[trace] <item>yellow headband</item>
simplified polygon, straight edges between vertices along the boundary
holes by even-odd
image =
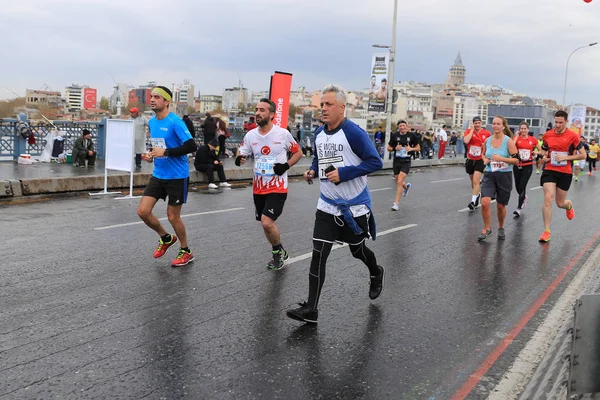
[[[152,94],[157,94],[164,98],[165,100],[170,101],[172,100],[172,98],[164,89],[157,87],[156,87],[152,90]]]

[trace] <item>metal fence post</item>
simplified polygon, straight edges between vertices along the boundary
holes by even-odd
[[[98,126],[96,147],[97,153],[97,158],[101,159],[105,159],[106,141],[106,127],[108,118],[104,117],[101,121]]]

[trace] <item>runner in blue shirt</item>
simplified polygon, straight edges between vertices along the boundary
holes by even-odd
[[[180,216],[182,206],[187,200],[189,177],[189,168],[186,154],[196,152],[197,146],[185,124],[178,116],[170,112],[168,108],[172,98],[172,92],[164,86],[156,86],[151,93],[151,107],[156,115],[148,123],[152,149],[146,155],[145,159],[149,162],[154,161],[155,168],[138,207],[138,214],[145,224],[158,233],[160,237],[158,246],[154,253],[154,258],[159,258],[165,255],[166,251],[179,240],[181,248],[176,258],[172,263],[173,268],[186,265],[193,261],[194,257],[188,246],[185,226]],[[165,200],[168,195],[167,217],[177,235],[172,235],[167,232],[152,211],[159,198]]]

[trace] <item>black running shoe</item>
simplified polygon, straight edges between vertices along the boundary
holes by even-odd
[[[469,210],[474,211],[476,207],[476,206],[474,202],[470,202],[468,206]]]
[[[384,284],[384,269],[382,266],[378,266],[380,270],[380,274],[376,276],[370,276],[370,280],[369,299],[373,300],[377,299],[381,294],[383,290]]]
[[[481,242],[485,241],[491,234],[491,229],[487,229],[485,233],[481,233],[478,237],[478,241]]]
[[[301,306],[295,309],[289,310],[286,313],[289,318],[303,322],[315,324],[317,323],[318,315],[318,311],[309,306],[306,302],[302,303],[297,303]]]
[[[281,270],[289,258],[289,255],[287,251],[283,250],[272,251],[273,257],[274,258],[268,262],[267,268],[268,268],[275,271]]]
[[[481,193],[479,193],[475,201],[475,207],[478,207],[480,203],[481,195]]]

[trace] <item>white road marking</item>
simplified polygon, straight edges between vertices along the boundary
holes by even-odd
[[[468,207],[463,209],[457,210],[459,212],[464,212],[471,211]],[[496,200],[493,200],[489,203],[491,204],[496,203]],[[479,209],[481,206],[480,204],[475,210]]]
[[[542,186],[539,186],[529,189],[531,191],[538,190],[543,188]]]
[[[466,180],[465,178],[454,178],[452,179],[441,180],[433,181],[429,182],[432,183],[439,183],[455,181],[463,180],[467,181]]]
[[[377,237],[379,237],[399,231],[411,228],[417,226],[417,224],[409,224],[407,225],[401,226],[377,233]],[[290,258],[285,264],[287,265],[311,258],[312,256],[312,251],[296,257]],[[342,248],[347,246],[347,244],[340,244],[332,246],[332,251],[338,249]]]
[[[222,213],[226,212],[243,210],[246,208],[232,208],[230,209],[218,210],[181,215],[181,218],[203,215]],[[94,228],[94,230],[105,230],[120,227],[130,226],[134,225],[143,224],[145,223],[142,221],[138,221],[136,222],[126,223],[107,226],[102,227]],[[163,217],[158,219],[162,221],[169,219],[166,217]]]
[[[389,190],[393,189],[389,187],[387,188],[383,188],[373,189],[369,189],[370,192],[375,192]]]

